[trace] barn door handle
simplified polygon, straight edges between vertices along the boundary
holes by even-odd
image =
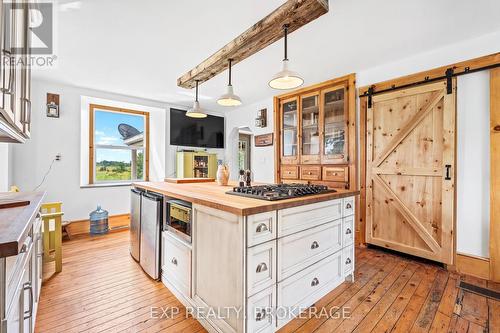
[[[451,174],[450,176],[451,170],[451,165],[445,165],[446,171],[445,181],[446,180],[451,180]]]

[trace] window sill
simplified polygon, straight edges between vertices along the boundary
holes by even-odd
[[[119,187],[130,186],[134,183],[132,182],[127,182],[125,183],[112,183],[94,184],[80,185],[80,188],[98,188],[115,187]]]

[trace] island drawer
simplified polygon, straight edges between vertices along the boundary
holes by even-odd
[[[269,212],[252,215],[247,217],[247,247],[251,247],[271,240],[276,239],[277,234],[276,227],[277,214],[275,210],[271,212]]]
[[[322,179],[325,181],[344,182],[348,182],[348,167],[326,166],[325,165],[322,169]]]
[[[343,236],[342,233],[342,219],[338,220],[304,231],[278,239],[278,265],[277,280],[281,281],[341,249]]]
[[[301,166],[300,172],[301,176],[300,178],[303,180],[320,180],[321,178],[321,167],[319,166]]]
[[[270,333],[275,332],[275,316],[273,310],[275,309],[276,289],[274,285],[250,297],[247,302],[247,328],[246,332],[253,333],[263,333],[268,332]]]
[[[276,280],[276,241],[270,241],[247,249],[247,295],[251,296],[275,284]]]
[[[343,275],[345,276],[349,274],[353,271],[354,265],[354,249],[353,245],[352,245],[343,249],[343,256],[342,260],[343,264]]]
[[[293,318],[293,315],[297,315],[300,310],[310,306],[324,296],[338,285],[343,282],[342,273],[342,250],[335,253],[304,270],[282,281],[277,284],[277,305],[278,309],[289,309],[292,313],[285,316],[279,313],[278,327],[281,327]]]
[[[354,240],[354,216],[352,215],[347,217],[343,218],[343,247],[353,244]]]
[[[186,244],[174,236],[167,232],[163,232],[162,235],[163,248],[162,259],[162,277],[175,287],[180,292],[187,297],[191,297],[191,248]]]
[[[319,225],[334,221],[342,217],[342,199],[337,199],[306,205],[278,210],[278,238],[284,237],[291,234],[312,228]]]
[[[288,165],[282,165],[281,168],[281,178],[284,179],[298,179],[299,172],[299,168],[298,166]]]
[[[354,215],[355,206],[355,202],[354,197],[347,197],[343,199],[343,209],[342,216],[346,217],[347,216]]]

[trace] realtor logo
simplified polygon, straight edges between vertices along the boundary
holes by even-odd
[[[49,2],[39,2],[7,3],[3,3],[3,11],[5,23],[4,25],[5,31],[4,49],[10,51],[12,55],[24,55],[28,53],[32,55],[53,55],[53,38],[54,26],[53,3]],[[27,21],[27,25],[22,23]],[[27,46],[29,46],[29,53]]]

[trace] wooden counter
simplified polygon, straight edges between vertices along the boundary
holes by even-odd
[[[201,183],[179,184],[160,182],[139,182],[132,185],[148,190],[159,193],[175,198],[206,206],[238,215],[245,216],[281,209],[351,196],[358,195],[360,191],[355,191],[339,189],[336,192],[306,196],[290,199],[271,201],[249,198],[226,194],[225,192],[232,190],[236,183],[231,183],[227,186],[219,186],[216,182],[208,183]]]
[[[37,213],[39,212],[40,206],[45,194],[44,192],[23,192],[19,193],[0,193],[0,199],[13,199],[26,200],[30,201],[30,205],[11,208],[0,209],[0,258],[19,254],[19,252],[22,247],[25,238]]]

